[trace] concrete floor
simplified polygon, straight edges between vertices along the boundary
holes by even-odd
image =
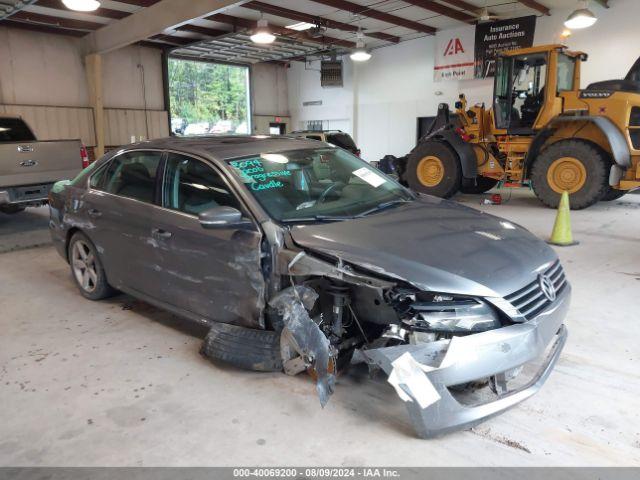
[[[567,322],[570,339],[554,372],[539,395],[474,429],[427,441],[415,439],[402,404],[385,380],[372,381],[359,369],[339,379],[336,392],[324,410],[320,409],[310,378],[246,372],[208,362],[198,354],[203,332],[194,326],[126,296],[96,303],[83,299],[76,291],[65,264],[49,246],[0,254],[0,465],[26,466],[43,465],[89,466],[214,465],[488,465],[531,466],[640,465],[640,359],[638,309],[640,286],[640,195],[627,195],[624,199],[572,213],[575,236],[581,245],[558,250],[574,289],[573,305]],[[459,197],[460,201],[518,222],[544,239],[550,232],[555,212],[544,208],[527,192],[518,192],[503,206],[479,206],[479,197]],[[36,231],[46,222],[46,212],[33,210],[29,215]],[[21,222],[20,216],[0,219],[0,230],[11,230],[11,221]],[[11,237],[0,234],[0,243]]]

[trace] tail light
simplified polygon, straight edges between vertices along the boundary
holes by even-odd
[[[89,160],[87,151],[85,146],[81,146],[80,151],[81,160],[83,169],[88,167],[89,165]]]
[[[359,157],[361,156],[361,151],[362,150],[358,149],[355,151],[355,155]]]

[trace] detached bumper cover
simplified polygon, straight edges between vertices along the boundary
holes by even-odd
[[[389,375],[394,368],[392,363],[407,352],[419,363],[430,368],[425,374],[441,398],[425,408],[421,408],[416,398],[406,403],[410,416],[419,436],[426,438],[473,426],[490,417],[498,414],[535,394],[545,382],[558,359],[567,337],[567,331],[563,323],[569,306],[571,289],[568,284],[556,301],[547,309],[530,321],[476,334],[420,345],[405,345],[360,351],[366,361],[381,368]],[[464,405],[454,398],[448,387],[497,376],[538,359],[546,355],[532,379],[524,385],[512,390],[507,389],[494,400],[474,405]],[[407,396],[412,397],[411,390],[406,390]]]

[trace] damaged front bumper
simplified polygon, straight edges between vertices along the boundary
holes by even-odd
[[[366,362],[381,369],[389,375],[395,377],[403,391],[410,417],[419,436],[426,438],[473,426],[490,417],[498,414],[535,394],[547,379],[561,352],[567,337],[567,330],[563,324],[570,302],[570,288],[568,284],[556,301],[547,309],[530,321],[476,334],[417,345],[404,345],[359,351]],[[461,402],[454,395],[451,387],[482,380],[492,378],[501,385],[495,398],[470,405]],[[418,398],[426,392],[412,387],[394,372],[394,363],[407,352],[420,367],[419,373],[425,375],[430,384],[429,389],[433,394],[430,399]],[[511,388],[507,379],[507,373],[517,368],[543,359],[526,384]],[[422,408],[420,404],[429,406]]]

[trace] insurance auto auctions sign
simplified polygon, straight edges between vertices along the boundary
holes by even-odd
[[[475,78],[481,78],[492,77],[495,72],[495,62],[497,54],[501,51],[530,47],[533,45],[536,21],[536,15],[523,17],[493,22],[478,24],[475,30]]]
[[[533,43],[536,21],[535,15],[511,19],[484,23],[473,26],[460,27],[455,29],[438,31],[436,35],[436,50],[434,70],[434,80],[437,81],[493,77],[495,70],[495,60],[498,52],[512,49],[531,47]]]
[[[434,81],[452,80],[469,79],[474,78],[474,26],[466,26],[454,29],[439,31],[436,34],[436,52],[434,70]]]

